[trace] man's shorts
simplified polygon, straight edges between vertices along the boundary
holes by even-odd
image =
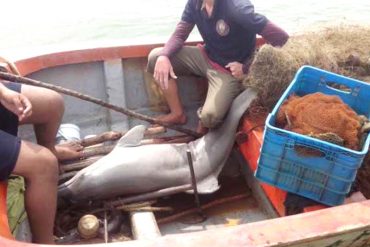
[[[17,116],[8,110],[0,104],[0,181],[6,180],[14,169],[16,163],[20,152],[21,141],[19,137],[17,137],[19,120]],[[21,92],[21,84],[13,83],[3,83],[6,87],[14,91]]]

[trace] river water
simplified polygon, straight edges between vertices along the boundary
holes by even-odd
[[[0,28],[1,32],[0,47],[0,55],[2,50],[45,46],[68,45],[79,43],[105,43],[109,42],[122,43],[142,43],[165,42],[179,20],[183,9],[187,0],[106,0],[102,1],[90,0],[10,0],[2,2]],[[370,25],[370,0],[273,0],[254,0],[255,10],[266,16],[291,34],[302,32],[309,28],[336,23],[363,24]],[[199,39],[198,33],[195,30],[189,38],[193,40]]]

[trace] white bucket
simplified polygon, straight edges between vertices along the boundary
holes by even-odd
[[[68,123],[66,124],[61,124],[59,128],[57,133],[56,140],[57,144],[68,141],[76,141],[81,140],[80,132],[80,128],[77,125]]]

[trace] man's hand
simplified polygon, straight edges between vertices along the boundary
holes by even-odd
[[[21,121],[32,114],[32,106],[28,98],[21,94],[17,92],[11,90],[4,87],[1,91],[0,100],[1,103],[4,107],[18,116],[19,121]]]
[[[156,64],[154,70],[154,77],[155,81],[159,84],[162,90],[167,89],[168,87],[168,82],[169,76],[174,79],[178,79],[173,70],[172,64],[167,56],[158,56]]]
[[[243,64],[242,64],[238,62],[232,62],[228,63],[225,67],[225,68],[229,69],[232,75],[233,76],[238,79],[242,79],[243,75],[244,75],[243,70]]]

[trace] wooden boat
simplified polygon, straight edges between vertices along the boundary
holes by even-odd
[[[334,246],[338,247],[347,246],[370,246],[370,200],[355,202],[329,208],[319,205],[303,209],[304,213],[292,216],[285,216],[284,202],[286,193],[279,189],[257,181],[252,174],[256,169],[263,136],[263,127],[256,127],[255,121],[249,117],[245,117],[240,124],[240,133],[244,134],[244,141],[239,142],[236,148],[235,155],[243,175],[246,179],[260,210],[265,212],[266,217],[262,220],[240,224],[221,224],[213,229],[178,234],[170,234],[160,237],[151,239],[102,244],[97,246],[242,246],[308,246],[313,247]],[[152,83],[150,76],[145,74],[146,58],[151,49],[161,44],[146,45],[110,46],[86,49],[73,49],[65,51],[56,51],[24,57],[8,56],[16,65],[22,75],[42,81],[53,83],[91,95],[114,104],[120,105],[144,114],[154,114],[158,102],[154,90],[149,90]],[[84,135],[98,133],[112,129],[124,130],[141,122],[112,112],[95,105],[66,96],[66,113],[63,121],[77,123],[80,127]],[[180,78],[180,90],[189,118],[188,127],[195,127],[195,111],[201,100],[201,91],[199,87],[199,79],[192,77]],[[0,246],[10,247],[43,246],[17,241],[11,234],[8,226],[6,208],[6,183],[0,183]],[[26,138],[32,138],[31,129],[21,128],[21,135]]]

